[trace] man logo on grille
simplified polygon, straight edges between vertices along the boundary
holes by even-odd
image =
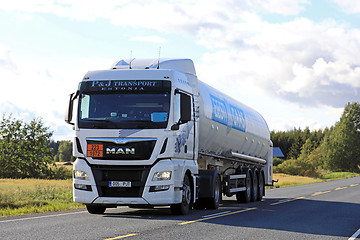
[[[109,155],[134,155],[135,153],[135,148],[124,148],[120,147],[116,148],[115,147],[113,148],[106,148],[106,154]]]

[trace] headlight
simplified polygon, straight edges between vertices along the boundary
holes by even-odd
[[[73,173],[74,178],[76,179],[85,180],[89,180],[89,178],[88,174],[84,171],[78,170],[74,170]]]
[[[171,173],[173,172],[169,171],[164,171],[160,172],[155,172],[154,177],[153,175],[152,181],[170,180],[171,178]]]

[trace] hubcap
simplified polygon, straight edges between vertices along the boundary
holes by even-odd
[[[183,188],[183,202],[187,204],[190,204],[191,198],[191,191],[189,186],[188,185],[184,185]]]

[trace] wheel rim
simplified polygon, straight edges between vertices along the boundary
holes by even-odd
[[[258,180],[256,172],[254,173],[253,182],[254,199],[255,201],[258,196]]]
[[[191,191],[190,186],[185,183],[184,182],[183,189],[183,203],[187,205],[189,205],[191,200]]]
[[[220,183],[218,177],[217,175],[215,183],[216,184],[215,189],[214,196],[216,203],[220,202]]]
[[[259,198],[261,198],[263,196],[264,192],[264,181],[262,173],[260,173],[259,176]]]
[[[246,181],[246,187],[247,197],[250,198],[251,198],[251,176],[249,171],[247,172]]]

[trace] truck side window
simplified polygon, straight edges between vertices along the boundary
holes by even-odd
[[[175,118],[175,123],[180,123],[181,113],[180,98],[180,93],[176,93],[175,96],[175,106],[174,110]]]
[[[185,123],[191,120],[191,96],[188,95],[183,93],[176,93],[175,96],[175,122],[179,124]]]

